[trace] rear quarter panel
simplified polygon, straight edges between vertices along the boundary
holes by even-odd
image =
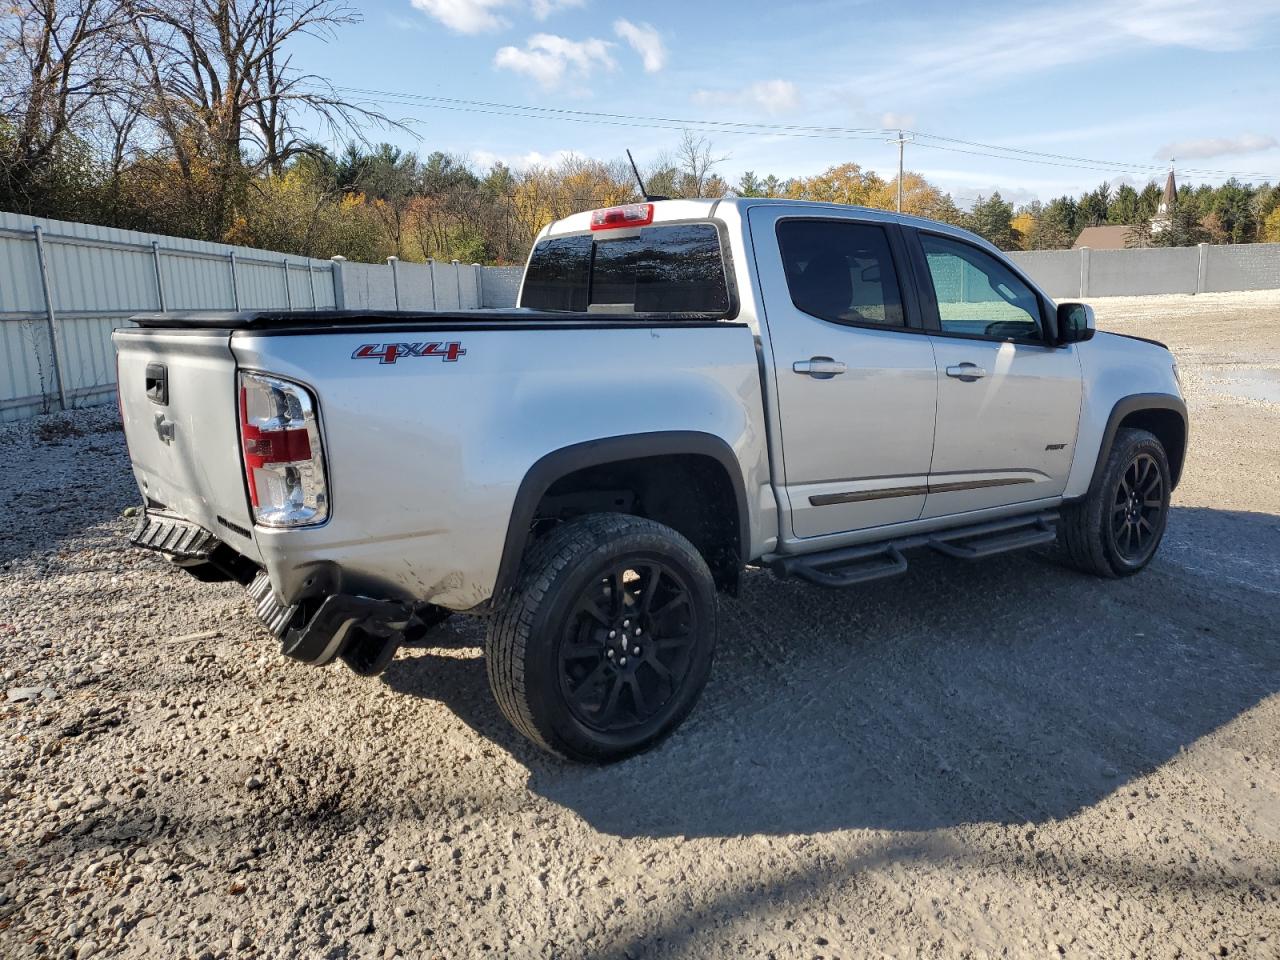
[[[698,430],[723,439],[736,453],[748,495],[753,538],[763,536],[760,515],[772,522],[767,463],[758,368],[750,331],[739,324],[563,329],[479,327],[450,330],[336,333],[321,335],[235,335],[232,346],[240,368],[265,370],[308,384],[318,397],[329,478],[332,516],[322,527],[290,531],[256,530],[256,539],[278,592],[288,600],[298,595],[314,571],[341,578],[340,589],[431,601],[458,610],[473,608],[491,595],[517,490],[529,467],[551,451],[588,440],[667,430]],[[392,365],[352,355],[368,342],[460,341],[465,352],[454,363],[435,357],[400,357]]]

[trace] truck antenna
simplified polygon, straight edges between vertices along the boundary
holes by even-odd
[[[640,190],[641,196],[646,201],[656,201],[669,199],[668,197],[649,194],[629,149],[625,150]]]

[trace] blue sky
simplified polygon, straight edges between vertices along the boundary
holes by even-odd
[[[987,148],[921,138],[906,147],[907,165],[964,200],[996,190],[1017,202],[1090,189],[1101,182],[1162,180],[1171,153],[1181,169],[1243,172],[1280,182],[1280,0],[1078,0],[1072,3],[796,2],[661,0],[629,5],[603,0],[379,0],[359,4],[364,19],[325,45],[311,40],[298,51],[295,65],[344,87],[549,108],[710,121],[874,130],[901,127],[936,136],[1071,157],[1150,165],[1155,169],[1085,169],[1066,160],[980,156]],[[481,167],[497,159],[520,167],[571,152],[612,159],[629,146],[643,165],[676,145],[680,131],[486,113],[462,103],[446,110],[395,102],[381,109],[413,124],[414,135],[392,130],[384,138],[424,154],[436,149],[467,155]],[[760,127],[754,135],[722,129],[706,134],[726,159],[717,170],[732,181],[744,170],[788,176],[814,173],[847,160],[892,176],[897,152],[881,133],[799,137]],[[1182,180],[1221,182],[1225,175],[1187,173]]]

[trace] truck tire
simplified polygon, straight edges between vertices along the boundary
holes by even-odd
[[[1099,482],[1084,500],[1063,508],[1059,525],[1059,539],[1071,564],[1082,571],[1109,578],[1133,575],[1145,568],[1155,554],[1166,528],[1172,484],[1166,452],[1158,439],[1148,431],[1135,428],[1121,428],[1117,432]]]
[[[564,523],[533,546],[523,562],[514,590],[500,601],[486,636],[486,662],[491,689],[503,713],[517,730],[540,747],[570,760],[601,763],[617,760],[651,747],[674,730],[691,711],[708,677],[717,637],[717,600],[713,578],[703,558],[683,535],[655,521],[621,514],[595,514]]]

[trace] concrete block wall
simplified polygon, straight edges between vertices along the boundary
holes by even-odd
[[[1116,250],[1089,250],[1011,252],[1010,257],[1055,299],[1086,297],[1201,293],[1246,290],[1280,289],[1280,244],[1200,245],[1196,247],[1144,248]]]

